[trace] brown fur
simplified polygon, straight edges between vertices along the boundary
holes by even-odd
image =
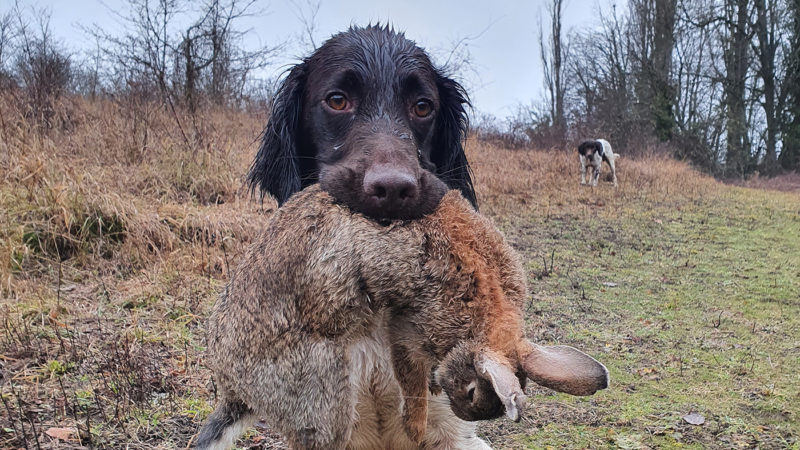
[[[413,435],[419,434],[425,423],[424,416],[427,386],[419,385],[434,365],[443,360],[454,347],[464,340],[474,341],[473,346],[492,350],[495,356],[512,371],[517,371],[519,357],[517,348],[524,339],[520,307],[526,295],[524,273],[516,255],[504,241],[501,235],[487,219],[466,208],[465,202],[453,192],[447,194],[435,213],[421,220],[420,224],[428,236],[423,271],[428,279],[429,292],[425,296],[401,299],[394,307],[395,317],[391,330],[397,375],[407,397],[414,400],[406,405],[406,420]],[[453,402],[457,403],[451,391],[445,389]],[[409,368],[417,368],[414,372],[406,373]],[[463,417],[472,420],[475,416]]]
[[[313,186],[294,196],[278,211],[258,242],[247,252],[209,320],[209,366],[214,370],[221,393],[221,408],[265,416],[267,422],[287,438],[291,446],[301,448],[344,448],[354,425],[356,394],[350,378],[348,347],[381,326],[388,326],[395,374],[404,395],[404,423],[409,436],[418,444],[425,442],[428,391],[438,389],[429,376],[448,356],[453,362],[437,375],[457,412],[462,410],[469,420],[497,415],[497,390],[506,408],[521,408],[523,396],[517,376],[524,381],[525,362],[535,347],[524,338],[520,307],[526,295],[524,273],[517,257],[489,221],[476,213],[457,191],[448,192],[435,212],[417,221],[393,222],[383,226],[337,204],[330,195]],[[215,422],[203,427],[198,446],[210,446],[224,431],[223,421],[215,416]],[[484,380],[472,395],[460,395],[453,387]],[[555,386],[564,381],[564,376],[544,374],[538,379]],[[231,408],[230,404],[243,404],[247,408]],[[390,319],[380,321],[387,310]],[[560,370],[551,364],[547,369]]]

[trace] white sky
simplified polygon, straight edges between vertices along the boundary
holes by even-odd
[[[397,0],[393,1],[369,0],[322,0],[315,38],[318,44],[336,32],[344,30],[352,24],[363,25],[373,22],[389,22],[434,55],[437,60],[443,60],[457,41],[465,37],[475,70],[455,75],[468,87],[476,112],[492,114],[501,119],[513,114],[517,105],[540,101],[543,97],[542,72],[537,38],[539,22],[547,22],[546,6],[550,0],[515,1],[511,0]],[[124,14],[127,10],[125,0],[21,0],[22,5],[48,8],[51,12],[51,27],[56,37],[75,53],[95,45],[81,27],[96,25],[110,31],[121,27],[111,11]],[[290,0],[266,0],[256,5],[265,13],[242,21],[239,26],[252,29],[246,40],[247,46],[272,45],[289,40],[295,41],[303,28],[295,7]],[[613,0],[567,0],[564,12],[564,34],[570,30],[597,26],[598,10],[610,11]],[[276,77],[308,51],[293,42],[266,71],[265,76]],[[9,6],[0,7],[0,13],[9,9],[13,0],[0,0]],[[306,0],[296,0],[295,4],[304,5]]]

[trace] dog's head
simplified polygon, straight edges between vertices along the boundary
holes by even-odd
[[[596,141],[592,140],[588,140],[582,142],[578,147],[579,154],[585,157],[591,161],[594,157],[595,153],[599,153],[602,147],[600,143]]]
[[[370,26],[365,28],[352,28],[329,39],[310,56],[291,70],[277,94],[261,147],[251,168],[248,181],[263,194],[270,193],[281,203],[298,190],[317,182],[338,200],[359,211],[376,218],[416,218],[432,212],[448,187],[458,189],[475,206],[475,197],[469,169],[462,145],[467,123],[465,107],[468,101],[462,87],[435,68],[424,51],[413,42],[387,27]]]

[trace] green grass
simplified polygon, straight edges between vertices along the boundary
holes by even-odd
[[[726,187],[718,196],[659,207],[642,203],[632,204],[619,215],[601,214],[600,208],[562,218],[544,217],[535,213],[502,223],[512,244],[521,251],[531,273],[540,272],[553,254],[555,270],[548,276],[529,279],[532,296],[528,310],[530,336],[542,341],[565,343],[589,352],[608,366],[612,386],[590,398],[576,398],[535,390],[530,400],[529,415],[521,424],[507,425],[498,446],[538,448],[646,447],[797,448],[800,428],[800,199],[797,195]],[[699,426],[688,424],[681,418],[692,411],[704,415],[705,423]]]

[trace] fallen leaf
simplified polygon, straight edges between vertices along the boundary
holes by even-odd
[[[658,370],[654,367],[643,367],[636,370],[636,372],[641,376],[658,373]]]
[[[685,421],[690,424],[695,425],[702,425],[705,421],[705,417],[697,413],[691,413],[684,416],[683,417],[684,421]]]
[[[77,435],[77,430],[71,427],[65,428],[51,427],[44,432],[49,436],[63,441],[68,441],[73,440],[75,435]]]
[[[602,283],[604,286],[611,287],[617,287],[618,285],[617,283],[611,282],[604,282]]]
[[[613,440],[617,447],[621,449],[631,449],[631,450],[644,448],[641,435],[635,434],[625,435],[616,436]]]

